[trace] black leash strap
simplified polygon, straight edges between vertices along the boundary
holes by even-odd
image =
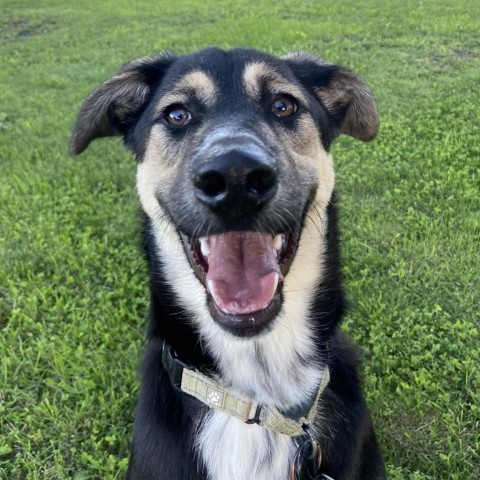
[[[322,460],[322,454],[319,446],[312,436],[308,426],[303,426],[306,432],[305,436],[299,438],[304,441],[300,441],[291,467],[290,480],[334,480],[327,475],[320,472]]]

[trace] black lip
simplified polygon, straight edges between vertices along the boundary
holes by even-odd
[[[217,306],[209,294],[208,305],[211,316],[224,330],[238,337],[252,337],[269,330],[273,325],[274,321],[281,309],[282,305],[282,293],[276,293],[268,306],[263,310],[246,315],[231,315],[223,313]]]

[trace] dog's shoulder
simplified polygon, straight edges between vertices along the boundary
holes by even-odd
[[[350,340],[346,334],[339,330],[334,334],[331,345],[330,369],[331,379],[329,387],[332,390],[338,395],[362,398],[361,387],[361,370],[362,366],[361,353],[357,346]]]

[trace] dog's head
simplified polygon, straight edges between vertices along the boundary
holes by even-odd
[[[319,247],[302,236],[305,225],[319,237],[325,234],[325,212],[334,188],[334,173],[329,149],[336,136],[344,133],[365,141],[376,136],[377,118],[374,100],[366,84],[350,70],[326,62],[312,55],[299,52],[276,58],[257,51],[242,49],[227,51],[208,49],[191,55],[162,54],[154,58],[144,58],[128,63],[112,78],[96,89],[83,105],[74,129],[70,147],[73,154],[80,154],[94,138],[119,134],[138,159],[137,189],[143,208],[157,230],[162,257],[189,295],[189,285],[202,285],[203,301],[214,324],[238,336],[255,335],[271,326],[287,300],[284,287],[298,255],[303,254],[303,264],[321,262]],[[190,268],[174,273],[173,256],[177,264],[189,262]],[[296,288],[303,288],[300,279]]]

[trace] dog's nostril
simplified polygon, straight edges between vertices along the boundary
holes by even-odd
[[[225,193],[227,188],[226,182],[224,176],[220,173],[216,171],[203,172],[205,173],[197,174],[194,178],[194,184],[196,188],[202,191],[206,196],[211,197],[217,197]]]
[[[246,180],[246,186],[249,193],[253,195],[258,197],[262,197],[270,193],[276,185],[277,181],[277,173],[275,169],[269,168],[263,169],[258,169],[251,172],[247,175]]]

